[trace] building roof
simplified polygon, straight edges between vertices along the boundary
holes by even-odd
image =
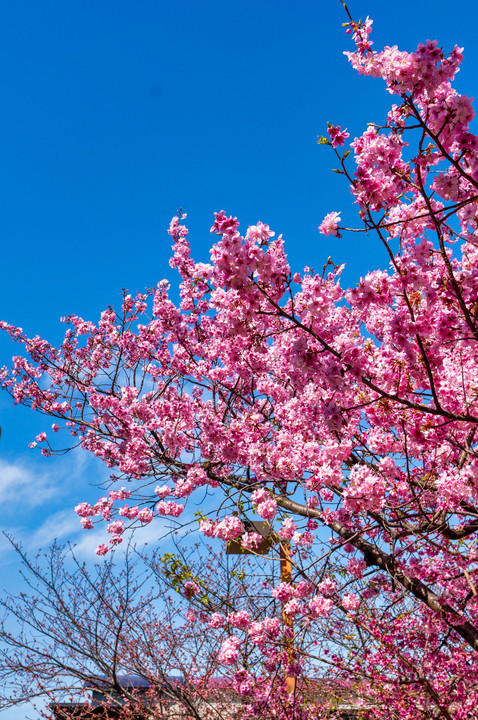
[[[150,682],[138,676],[130,675],[121,675],[116,677],[117,682],[124,688],[148,688],[152,685]],[[96,689],[100,690],[111,686],[112,680],[106,676],[94,676],[84,683],[84,687],[88,689]]]

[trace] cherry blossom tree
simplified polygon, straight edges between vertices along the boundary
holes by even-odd
[[[103,460],[112,471],[110,491],[95,504],[81,503],[76,509],[85,529],[104,519],[111,538],[97,548],[100,555],[119,543],[128,525],[145,525],[161,515],[180,519],[187,499],[208,497],[200,526],[205,537],[237,542],[253,553],[261,539],[248,523],[255,514],[271,526],[277,559],[287,551],[292,561],[292,578],[269,589],[293,623],[285,624],[272,662],[283,662],[288,675],[299,675],[306,653],[295,640],[300,627],[328,620],[339,630],[347,623],[353,628],[347,658],[336,653],[331,664],[364,678],[401,712],[411,693],[420,696],[410,716],[471,717],[463,697],[473,697],[478,639],[478,463],[476,429],[478,422],[478,140],[469,127],[474,115],[471,100],[451,86],[464,56],[457,46],[448,55],[431,40],[409,53],[390,46],[379,52],[372,50],[370,19],[358,24],[350,18],[347,28],[356,45],[347,55],[357,73],[383,79],[394,102],[384,121],[372,125],[344,151],[349,133],[332,124],[319,142],[331,147],[356,201],[362,226],[354,230],[365,248],[374,238],[387,252],[389,267],[371,271],[349,290],[340,286],[341,269],[328,260],[321,274],[290,270],[283,240],[261,221],[240,234],[237,218],[218,212],[211,230],[217,238],[208,263],[193,261],[183,214],[173,219],[169,231],[173,241],[172,267],[180,273],[180,302],[172,302],[167,281],[134,296],[125,293],[121,308],[105,310],[96,324],[70,315],[63,344],[58,348],[7,323],[1,325],[27,351],[2,372],[2,385],[16,401],[53,418],[52,433],[43,432],[35,439],[45,456],[55,452],[54,433],[66,429],[80,446]],[[224,640],[219,659],[232,668],[248,641],[265,651],[264,626],[251,622]],[[346,231],[336,210],[327,215],[318,229],[337,238]]]
[[[43,711],[47,718],[53,713],[66,719],[77,716],[79,705],[87,713],[92,704],[122,718],[213,718],[217,720],[249,717],[254,705],[280,717],[288,700],[281,690],[283,676],[269,670],[264,674],[260,655],[254,645],[242,650],[242,673],[227,667],[227,641],[230,633],[249,624],[249,618],[259,622],[274,602],[253,573],[254,563],[245,564],[243,558],[228,558],[197,546],[171,554],[139,556],[133,548],[92,568],[79,561],[71,547],[55,545],[32,561],[18,544],[13,544],[21,564],[24,587],[16,594],[1,600],[0,645],[0,707],[4,709],[26,701],[49,700],[51,709]],[[239,598],[243,609],[235,612]],[[254,675],[244,668],[255,666]]]

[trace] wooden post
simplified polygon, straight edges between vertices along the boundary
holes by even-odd
[[[280,576],[281,582],[291,583],[291,570],[290,549],[289,545],[281,542],[280,547]],[[286,673],[285,678],[286,689],[289,694],[295,693],[296,681],[295,677],[289,677]],[[282,614],[282,622],[284,630],[293,627],[293,621],[291,617],[285,613],[283,603]],[[293,648],[293,642],[287,639],[287,652],[290,663],[292,662]]]
[[[249,523],[252,529],[259,533],[263,537],[263,541],[255,551],[245,550],[239,541],[233,540],[228,542],[226,549],[226,554],[238,555],[243,554],[267,555],[274,541],[273,539],[274,535],[270,532],[270,525],[262,521],[250,521]],[[290,547],[288,543],[280,542],[280,576],[281,582],[291,583],[291,570]],[[289,677],[286,673],[285,678],[286,689],[289,694],[295,693],[296,681],[295,677]],[[283,603],[282,612],[282,624],[284,629],[293,627],[293,619],[285,613]],[[292,640],[287,640],[285,648],[290,662],[292,662],[293,658],[294,645]]]

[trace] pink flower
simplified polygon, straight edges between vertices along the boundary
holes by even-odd
[[[271,520],[275,517],[277,509],[277,502],[266,489],[254,490],[251,496],[252,500],[256,505],[258,514],[263,518],[267,520]]]
[[[77,514],[81,517],[88,517],[97,515],[98,513],[95,508],[93,508],[90,504],[86,502],[81,502],[83,503],[78,504],[74,509]]]
[[[360,602],[359,598],[354,594],[345,594],[342,599],[342,607],[346,610],[355,610],[359,607]]]
[[[262,502],[257,505],[257,512],[263,519],[267,520],[271,520],[275,517],[277,510],[277,504],[276,500],[271,497],[266,500],[267,501]]]
[[[351,558],[347,565],[347,571],[351,574],[360,579],[363,575],[363,571],[366,569],[367,565],[365,561],[354,558]]]
[[[42,442],[46,441],[47,437],[45,432],[42,432],[36,436],[36,441],[38,442]]]
[[[187,599],[190,599],[195,595],[200,593],[200,587],[195,582],[191,581],[187,581],[184,585],[184,594]]]
[[[330,597],[336,592],[337,588],[337,583],[333,580],[329,578],[326,578],[318,584],[317,588],[320,593],[326,597]]]
[[[149,509],[143,509],[138,512],[137,517],[138,520],[143,523],[146,524],[151,522],[153,518],[153,511]]]
[[[211,519],[207,518],[200,521],[200,531],[207,537],[215,537],[216,524]]]
[[[233,233],[238,229],[239,223],[236,217],[233,218],[232,216],[227,217],[224,211],[220,211],[219,213],[214,212],[215,220],[214,225],[211,227],[210,232],[220,234]]]
[[[220,539],[227,541],[235,539],[244,533],[245,528],[241,520],[236,516],[226,516],[223,520],[216,525],[215,532],[215,536]]]
[[[302,611],[302,607],[298,600],[294,598],[286,603],[284,606],[284,611],[288,616],[293,616]]]
[[[225,622],[224,618],[221,614],[217,613],[213,613],[211,616],[209,623],[209,626],[214,629],[217,629],[223,626]]]
[[[170,501],[166,502],[162,501],[156,504],[156,510],[159,515],[168,516],[178,517],[184,510],[184,505],[180,504],[175,501]]]
[[[255,621],[250,624],[248,631],[248,635],[252,643],[260,647],[264,646],[266,641],[266,637],[264,628],[263,623]]]
[[[108,553],[108,546],[104,544],[100,544],[96,549],[96,551],[95,551],[97,555],[104,555]]]
[[[272,596],[282,602],[285,602],[292,598],[296,596],[296,592],[294,587],[288,583],[282,582],[274,588],[271,592]]]
[[[339,222],[341,221],[340,212],[335,212],[335,211],[326,215],[326,216],[318,228],[321,233],[325,235],[333,235],[338,237],[342,237],[338,231]]]
[[[248,611],[239,611],[237,612],[229,613],[227,617],[227,622],[233,626],[239,629],[246,629],[250,623],[250,617]]]
[[[309,607],[312,617],[325,617],[330,614],[333,606],[333,601],[324,597],[320,595],[317,595],[309,601]]]
[[[341,130],[341,126],[335,126],[329,125],[327,131],[330,137],[330,140],[333,147],[342,146],[344,145],[345,141],[349,136],[349,133],[345,130]]]
[[[107,530],[109,533],[117,535],[121,535],[124,531],[124,522],[120,520],[118,520],[113,522],[108,525]]]
[[[300,581],[295,587],[295,593],[297,597],[302,598],[312,594],[314,587],[312,583],[308,581]]]
[[[157,495],[162,499],[171,493],[171,489],[166,485],[162,485],[164,486],[156,486],[155,491],[156,495]]]
[[[273,638],[277,638],[281,632],[281,623],[278,617],[271,618],[267,617],[264,619],[263,624],[264,629],[269,636]]]
[[[293,536],[297,529],[297,527],[291,518],[286,518],[283,522],[282,527],[279,531],[279,536],[285,540],[291,540]]]
[[[241,642],[239,638],[235,636],[229,636],[222,644],[220,650],[218,654],[218,658],[219,662],[225,665],[229,666],[234,664],[237,660],[238,656],[238,652]]]
[[[139,510],[138,506],[133,506],[131,507],[127,505],[123,505],[125,506],[120,507],[118,511],[119,515],[125,517],[129,519],[133,519],[137,517]]]
[[[274,237],[275,232],[271,231],[268,225],[261,222],[258,222],[256,226],[249,226],[246,235],[247,238],[259,243],[267,243],[270,237]]]
[[[124,486],[122,488],[118,490],[114,490],[109,492],[109,496],[111,500],[121,500],[129,498],[131,495],[131,491],[127,490]]]
[[[303,533],[294,532],[292,539],[297,546],[309,547],[313,544],[314,540],[314,535],[307,531]]]
[[[245,670],[241,670],[234,675],[233,682],[233,686],[236,691],[241,695],[247,696],[251,695],[254,688],[254,677]]]
[[[263,539],[259,533],[255,532],[251,532],[249,533],[244,533],[241,537],[241,544],[244,549],[252,551],[256,550],[259,546]]]
[[[265,500],[269,497],[270,497],[270,493],[264,488],[254,490],[251,495],[251,498],[253,502],[257,504]]]

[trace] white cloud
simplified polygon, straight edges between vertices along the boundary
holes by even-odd
[[[109,472],[104,465],[81,450],[75,450],[63,456],[46,459],[41,457],[14,459],[0,458],[0,504],[2,508],[0,531],[5,532],[23,545],[28,552],[36,552],[39,547],[47,548],[56,538],[60,541],[75,540],[76,536],[83,536],[79,519],[74,510],[75,505],[84,500],[96,500],[102,491],[91,487],[92,480],[96,485],[107,479]],[[13,551],[4,536],[0,533],[0,565],[4,567],[13,560]]]
[[[58,487],[55,479],[50,472],[39,472],[33,466],[22,463],[13,463],[0,459],[0,503],[7,507],[20,501],[23,506],[34,507],[44,504],[56,494]]]
[[[46,505],[50,505],[53,498],[65,498],[79,489],[84,490],[83,494],[88,493],[88,484],[93,478],[98,485],[109,477],[109,472],[103,464],[95,459],[85,451],[78,449],[60,457],[27,459],[22,459],[12,462],[0,457],[0,501],[7,511],[9,507],[36,508]]]
[[[33,534],[29,535],[28,544],[33,550],[40,547],[44,548],[49,545],[55,540],[63,541],[69,540],[82,530],[78,517],[72,507],[50,514],[47,518],[44,523],[37,528]]]
[[[99,559],[95,551],[97,546],[103,543],[108,544],[111,536],[107,533],[106,522],[100,522],[91,530],[83,530],[79,519],[73,509],[81,501],[96,502],[106,491],[100,487],[91,487],[108,480],[111,471],[102,463],[84,451],[76,450],[61,457],[25,459],[24,456],[14,462],[0,458],[0,500],[3,510],[0,528],[19,542],[30,556],[41,548],[45,549],[56,540],[60,543],[68,542],[74,547],[77,557],[87,561]],[[146,545],[166,551],[174,550],[174,538],[183,540],[190,530],[197,530],[194,503],[189,502],[176,528],[170,518],[154,518],[153,522],[136,530],[131,539],[138,549]],[[13,567],[16,562],[14,551],[0,532],[0,564],[4,573],[7,566]],[[123,543],[117,549],[117,555],[121,555],[128,543],[130,533],[125,532]]]

